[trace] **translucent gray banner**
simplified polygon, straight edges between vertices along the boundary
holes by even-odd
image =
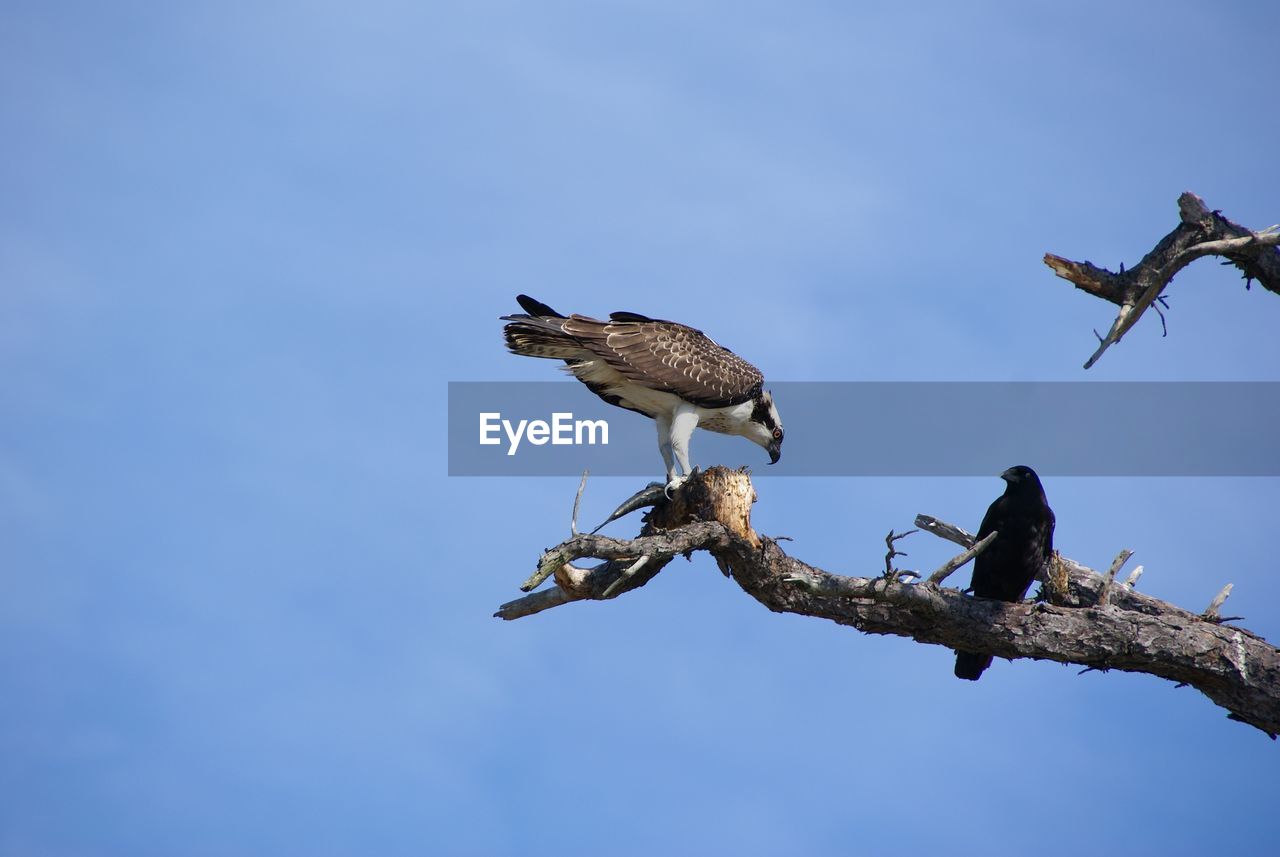
[[[780,462],[770,467],[767,451],[742,438],[695,431],[689,449],[693,465],[748,465],[763,476],[967,476],[995,474],[1014,464],[1028,464],[1044,476],[1280,476],[1280,382],[1109,383],[1105,382],[784,382],[770,385],[786,431]],[[448,394],[448,463],[450,476],[523,476],[578,475],[587,467],[594,475],[660,477],[663,473],[654,422],[643,415],[607,405],[578,382],[450,382]]]

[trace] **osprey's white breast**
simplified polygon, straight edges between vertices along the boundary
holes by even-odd
[[[576,363],[564,368],[580,380],[603,388],[604,392],[617,397],[623,405],[653,417],[674,415],[678,407],[687,403],[674,393],[651,389],[627,379],[603,361],[598,359]],[[739,434],[750,419],[753,409],[753,402],[746,402],[721,408],[696,407],[698,427],[719,433],[734,435]]]

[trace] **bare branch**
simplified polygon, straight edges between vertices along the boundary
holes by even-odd
[[[891,529],[884,539],[887,549],[885,557],[885,577],[895,579],[902,576],[920,577],[919,575],[909,571],[896,570],[893,565],[893,559],[898,556],[907,556],[906,552],[901,552],[896,549],[896,542],[919,531],[913,529],[900,534]]]
[[[580,503],[588,476],[589,471],[584,469],[574,502],[571,519],[571,535],[576,537],[579,533],[577,523]]]
[[[558,588],[552,588],[533,593],[506,603],[500,606],[494,617],[506,620],[512,620],[535,614],[549,608],[575,600],[564,591]]]
[[[649,562],[652,557],[646,554],[641,556],[633,563],[623,570],[618,577],[606,587],[602,595],[603,598],[612,598],[619,592],[620,588],[633,578],[635,574]]]
[[[998,531],[993,531],[964,552],[950,559],[929,576],[928,582],[935,585],[940,585],[948,576],[984,551],[998,536]]]
[[[1043,260],[1055,273],[1088,293],[1118,305],[1120,309],[1107,335],[1099,338],[1099,346],[1084,366],[1089,369],[1110,346],[1118,342],[1160,297],[1175,275],[1194,260],[1209,255],[1220,256],[1241,270],[1248,286],[1254,279],[1271,291],[1280,294],[1280,232],[1271,230],[1251,231],[1208,209],[1200,198],[1188,192],[1179,196],[1180,224],[1167,235],[1134,267],[1115,273],[1087,262],[1075,262],[1047,252]]]
[[[1144,565],[1139,565],[1133,570],[1125,581],[1125,585],[1131,588],[1135,587],[1138,581],[1144,572]]]
[[[639,538],[624,540],[591,535],[578,535],[542,554],[538,573],[555,574],[556,586],[503,605],[495,615],[508,621],[578,600],[600,600],[643,585],[675,556],[705,549],[745,592],[771,610],[828,619],[869,633],[899,635],[919,642],[1012,659],[1047,659],[1100,671],[1115,670],[1146,673],[1194,686],[1236,718],[1273,735],[1280,731],[1280,651],[1252,632],[1202,616],[1123,586],[1111,585],[1131,552],[1121,551],[1106,577],[1055,554],[1053,572],[1065,576],[1065,601],[1052,604],[1009,603],[966,596],[962,592],[926,581],[914,584],[883,576],[855,577],[832,574],[787,555],[776,541],[756,535],[745,516],[755,494],[745,473],[714,468],[691,478],[673,500],[655,506]],[[961,528],[921,515],[916,526],[972,548],[971,538]],[[571,561],[591,557],[605,561],[590,569],[575,568]],[[1061,606],[1066,603],[1089,605],[1108,604],[1108,608]]]
[[[921,514],[915,517],[915,526],[922,530],[966,548],[972,547],[977,541],[976,537],[961,528],[930,516]]]
[[[1122,549],[1115,558],[1104,578],[1102,585],[1098,593],[1096,605],[1100,607],[1107,607],[1109,603],[1109,596],[1116,576],[1118,572],[1133,554],[1132,550]]]
[[[1233,584],[1227,583],[1214,598],[1206,609],[1201,615],[1207,621],[1218,623],[1223,621],[1220,616],[1220,609],[1229,596],[1233,588]]]

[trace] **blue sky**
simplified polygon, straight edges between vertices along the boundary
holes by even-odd
[[[674,564],[645,589],[608,604],[574,605],[509,625],[493,619],[546,546],[564,537],[576,479],[447,479],[443,405],[448,380],[547,380],[551,366],[505,354],[498,319],[524,291],[568,311],[633,310],[690,321],[783,380],[1277,380],[1280,301],[1208,262],[1187,269],[1170,289],[1169,337],[1149,318],[1086,374],[1080,367],[1112,313],[1047,272],[1042,253],[1131,265],[1176,222],[1175,197],[1186,189],[1255,229],[1279,220],[1278,123],[1262,94],[1280,71],[1266,4],[1123,4],[399,3],[109,4],[6,2],[0,32],[0,585],[0,855],[686,854],[1021,853],[1265,854],[1276,842],[1277,746],[1190,691],[1146,676],[1085,674],[1049,663],[998,662],[976,686],[954,680],[948,651],[763,611],[701,557]],[[1233,581],[1227,610],[1270,639],[1280,638],[1272,529],[1276,479],[1057,479],[1047,484],[1064,553],[1097,566],[1128,546],[1147,570],[1141,588],[1195,610]],[[924,511],[976,527],[999,479],[771,479],[760,473],[755,525],[829,571],[874,573],[885,533]],[[589,483],[583,518],[601,517],[635,480]],[[914,536],[906,563],[931,568],[950,555],[945,543]],[[1106,414],[1070,414],[1087,431],[1106,432]]]

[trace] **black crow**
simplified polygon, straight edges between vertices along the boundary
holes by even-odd
[[[992,503],[983,519],[977,535],[979,541],[995,530],[999,533],[993,543],[975,559],[971,588],[974,596],[1011,602],[1021,601],[1037,574],[1052,554],[1055,519],[1038,476],[1031,468],[1022,465],[1008,468],[1000,477],[1007,482],[1005,493]],[[992,662],[992,655],[957,651],[954,673],[958,678],[977,681]]]

